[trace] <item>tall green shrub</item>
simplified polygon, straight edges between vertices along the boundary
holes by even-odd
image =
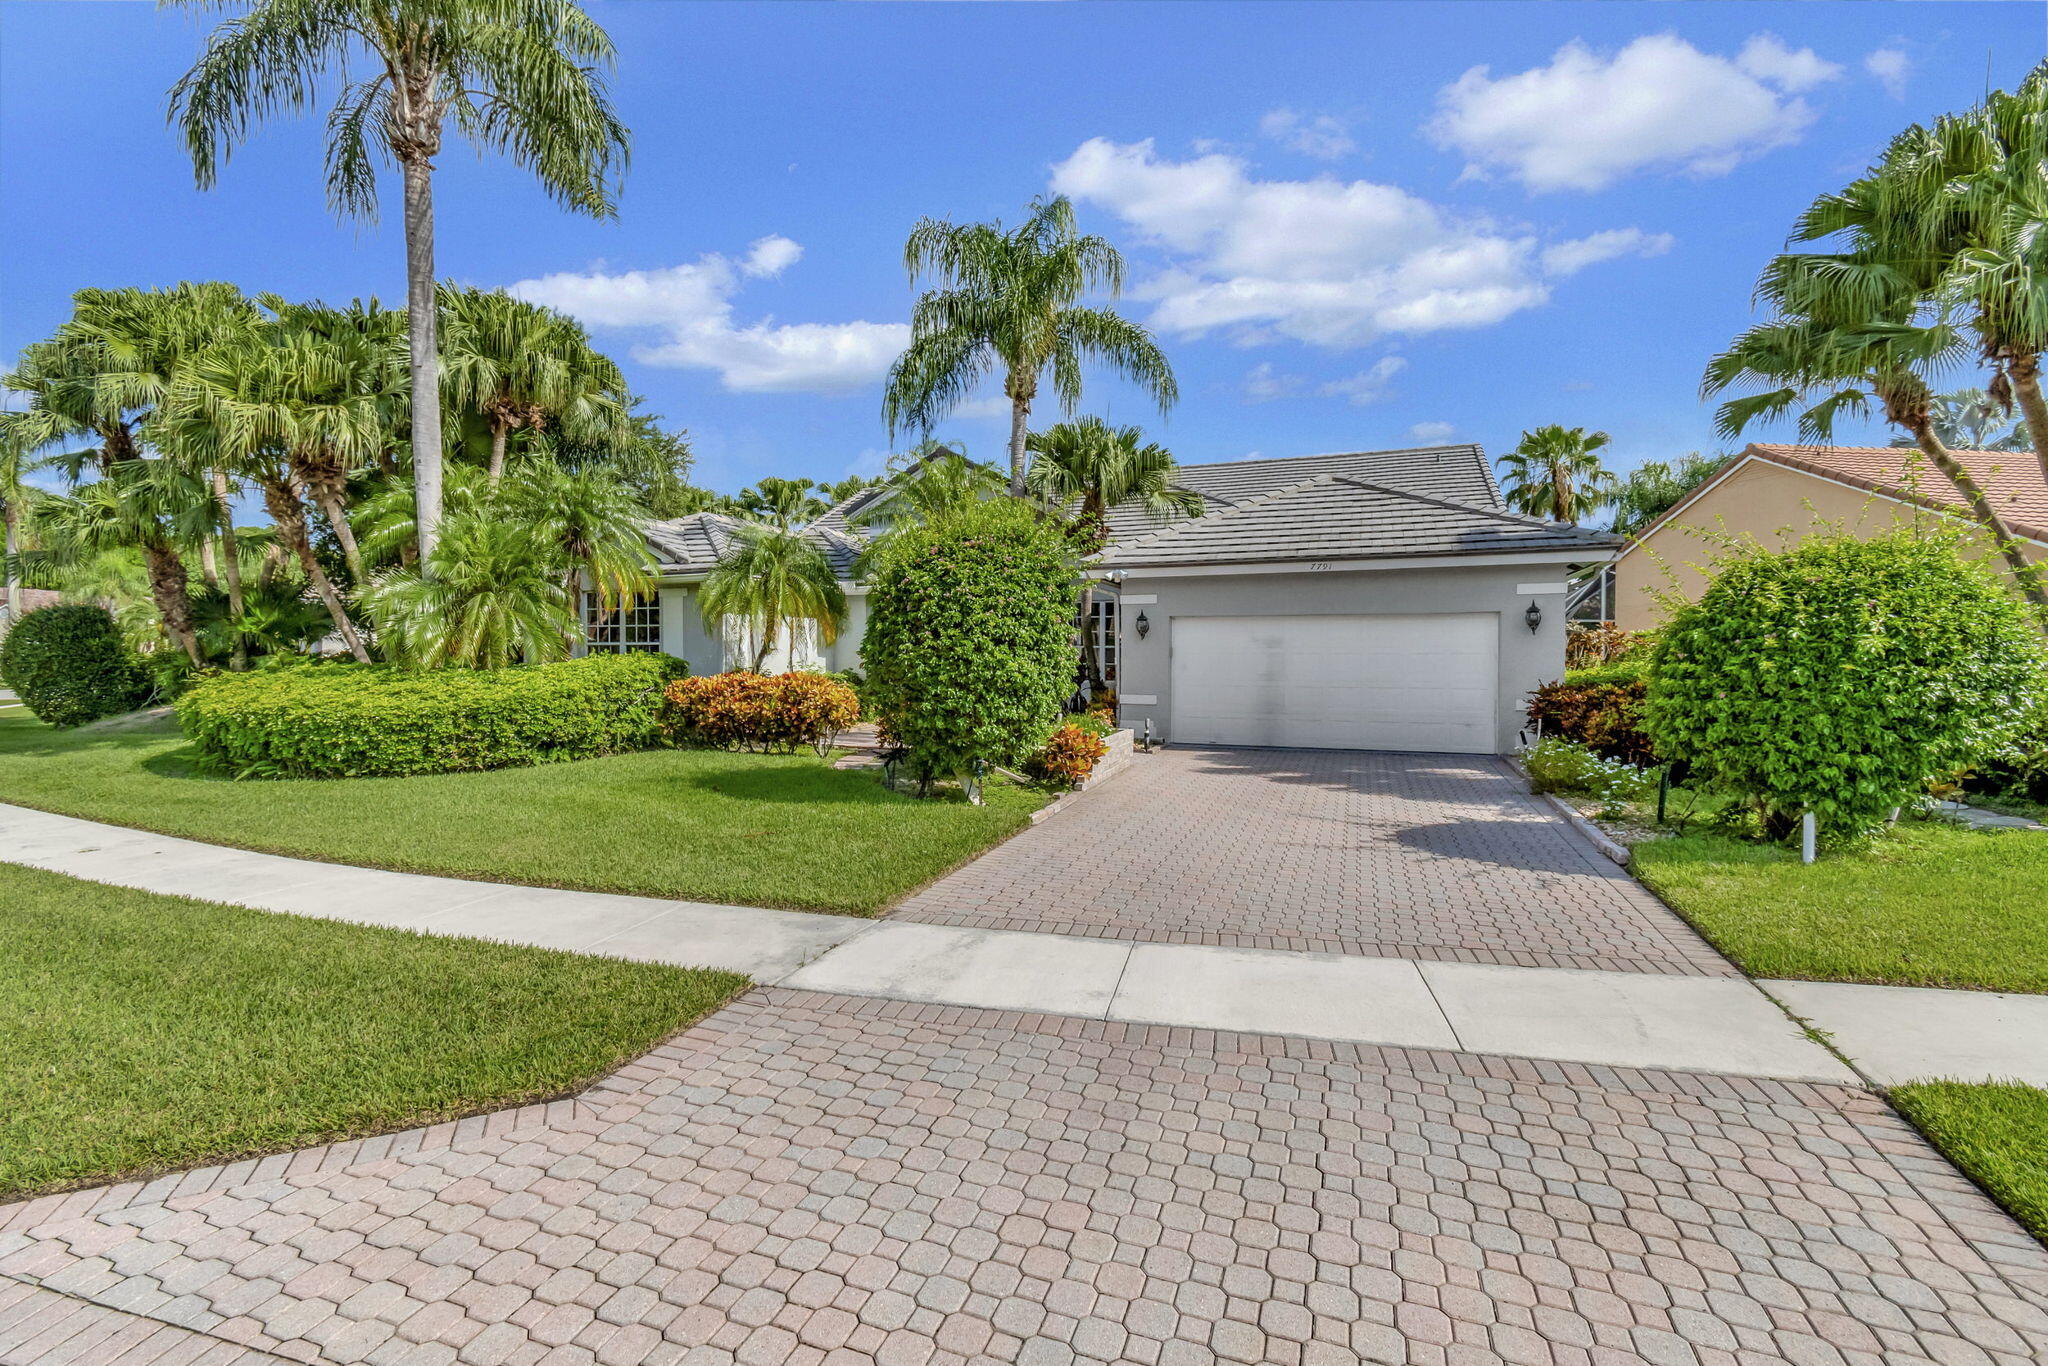
[[[985,501],[921,525],[903,528],[881,543],[869,572],[869,618],[862,648],[869,700],[885,733],[910,750],[913,765],[926,774],[969,773],[977,762],[1016,763],[1036,747],[1059,720],[1063,701],[1073,688],[1077,661],[1073,603],[1076,569],[1070,547],[1059,530],[1020,501]]]
[[[15,692],[32,713],[51,726],[70,727],[137,708],[150,696],[149,679],[108,612],[99,606],[58,605],[27,613],[0,644],[0,682]]]
[[[1783,835],[1810,809],[1824,831],[1835,837],[1862,835],[1880,824],[1890,810],[1920,793],[1927,779],[1979,761],[2007,747],[2044,690],[2042,642],[2020,601],[1981,563],[1962,557],[1954,534],[1907,528],[1869,541],[1842,535],[1813,539],[1786,553],[1730,542],[1716,559],[1714,579],[1698,601],[1675,610],[1654,651],[1643,719],[1661,758],[1689,762],[1696,778],[1754,805],[1769,836]]]

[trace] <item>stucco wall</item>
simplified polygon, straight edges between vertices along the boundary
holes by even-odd
[[[693,674],[718,673],[729,666],[723,641],[704,624],[696,599],[696,586],[689,584],[664,584],[660,589],[662,650],[687,661]],[[858,667],[860,641],[867,621],[867,600],[864,594],[848,594],[848,617],[835,644],[823,648],[824,667],[832,671]],[[769,671],[786,666],[786,650],[779,650],[770,658]],[[745,662],[735,658],[730,664]]]
[[[1524,564],[1515,566],[1357,572],[1289,573],[1151,577],[1134,570],[1121,585],[1120,723],[1142,733],[1148,718],[1158,736],[1171,739],[1173,620],[1177,616],[1493,613],[1499,616],[1497,752],[1512,752],[1524,721],[1527,693],[1562,674],[1564,665],[1564,597],[1562,592],[1533,595],[1545,615],[1539,631],[1532,634],[1522,617],[1533,596],[1516,591],[1523,584],[1563,585],[1565,565]],[[1147,615],[1150,629],[1141,641],[1134,624],[1140,611]],[[1157,699],[1150,703],[1132,701],[1147,696]]]
[[[1626,630],[1651,629],[1661,620],[1654,593],[1675,590],[1688,600],[1696,600],[1710,577],[1701,567],[1709,562],[1716,547],[1702,533],[1747,535],[1774,549],[1788,548],[1826,523],[1837,523],[1859,535],[1876,535],[1894,526],[1933,516],[1922,509],[1775,464],[1753,460],[1737,469],[1616,561],[1615,620]],[[2048,547],[2028,546],[2028,555],[2037,563],[2048,561]]]

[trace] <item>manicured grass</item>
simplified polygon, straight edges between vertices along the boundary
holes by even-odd
[[[1019,830],[1046,799],[1043,793],[991,782],[983,808],[953,800],[922,800],[885,790],[871,772],[833,770],[815,755],[767,756],[696,750],[663,750],[523,769],[400,778],[236,782],[198,772],[194,752],[169,719],[140,727],[61,732],[17,714],[0,714],[0,801],[268,852],[412,871],[594,890],[850,913],[870,913]]]
[[[727,999],[746,984],[740,976],[306,919],[105,886],[0,863],[0,1040],[0,1199],[389,1131],[565,1094],[610,1071]]]
[[[1645,842],[1634,848],[1634,866],[1642,879],[1749,973],[1756,976],[2048,993],[2048,833],[1980,832],[1932,822],[1907,822],[1858,852],[1831,854],[1806,867],[1790,851],[1702,834]]]
[[[1957,1164],[2038,1237],[2048,1242],[2048,1091],[2018,1084],[1981,1084],[1930,1082],[1894,1088],[1889,1095],[1898,1108]]]

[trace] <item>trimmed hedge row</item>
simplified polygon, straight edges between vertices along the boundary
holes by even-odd
[[[140,707],[152,692],[147,673],[122,639],[114,620],[104,608],[90,605],[54,605],[26,614],[9,632],[0,648],[0,682],[15,692],[33,715],[51,726],[72,727]]]
[[[363,777],[481,770],[577,759],[656,746],[664,741],[665,686],[686,668],[679,659],[650,653],[596,655],[557,663],[490,670],[448,669],[422,672],[388,666],[337,664],[223,675],[198,684],[177,703],[178,720],[205,757],[238,777]]]

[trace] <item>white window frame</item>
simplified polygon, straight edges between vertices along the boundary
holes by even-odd
[[[596,592],[584,592],[583,597],[583,628],[587,652],[595,653],[661,652],[661,614],[658,596],[651,594],[638,598],[631,603],[606,608]]]

